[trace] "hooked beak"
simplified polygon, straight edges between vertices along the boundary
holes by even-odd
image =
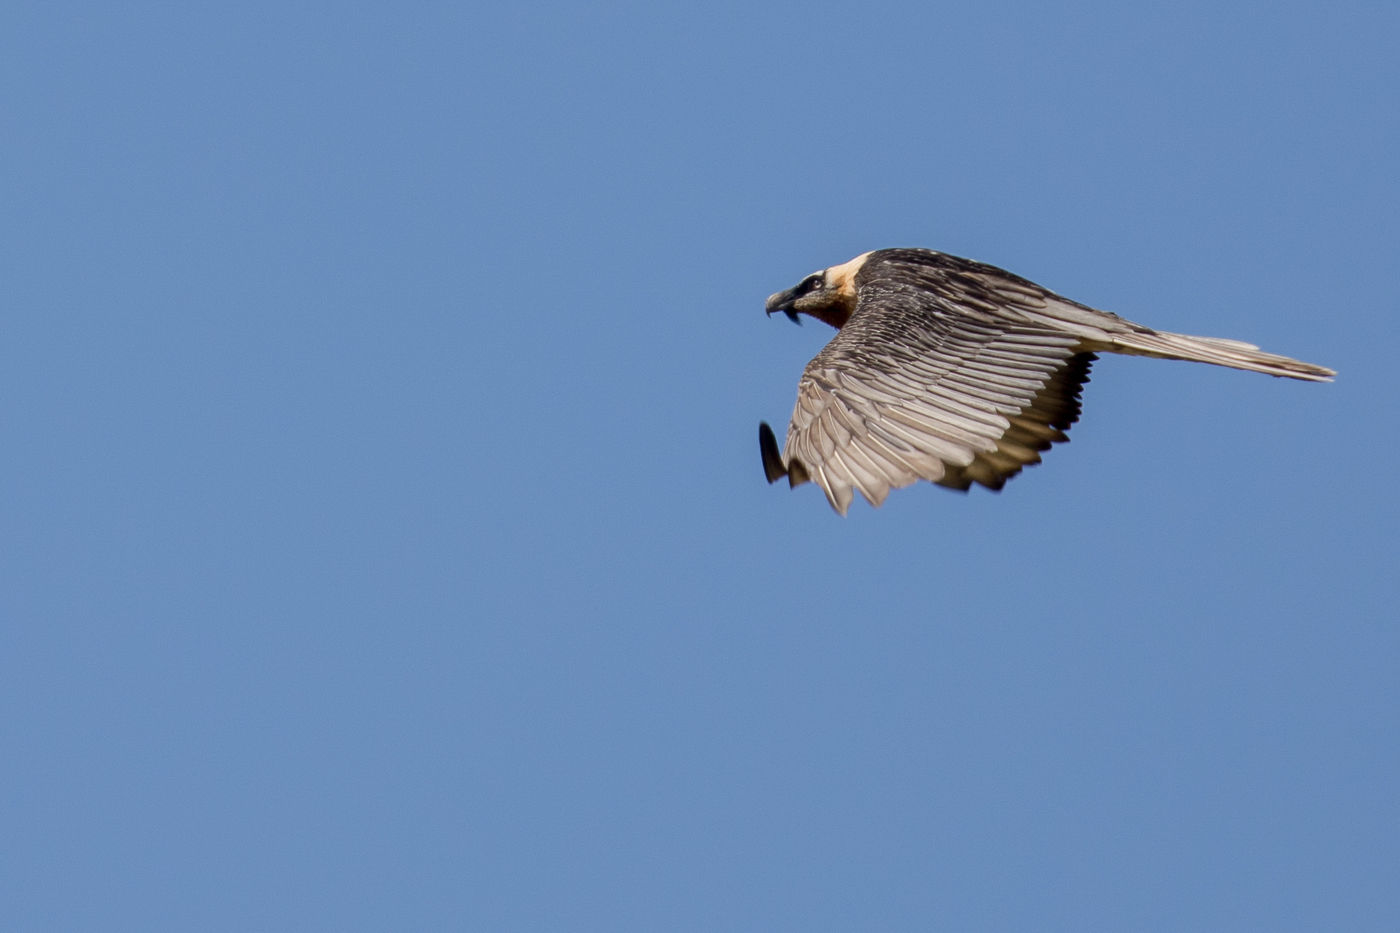
[[[792,306],[798,296],[794,294],[796,288],[770,295],[765,304],[765,313],[770,316],[776,311],[781,311],[792,321],[800,325],[801,321],[797,313]]]

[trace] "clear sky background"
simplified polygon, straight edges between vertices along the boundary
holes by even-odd
[[[1347,930],[1400,930],[1400,637],[1395,356],[1400,338],[1400,8],[1390,3],[712,4],[9,4],[0,18],[0,443],[0,925],[7,931],[84,930]],[[786,424],[800,371],[831,331],[762,315],[763,297],[870,248],[928,246],[1001,265],[1072,297],[1162,329],[1246,339],[1341,371],[1335,385],[1304,384],[1196,365],[1114,357],[1097,364],[1074,439],[995,494],[914,487],[838,519],[817,490],[766,485],[755,440],[759,419]]]

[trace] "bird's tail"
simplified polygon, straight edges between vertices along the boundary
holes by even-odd
[[[1112,352],[1168,359],[1202,362],[1282,377],[1321,382],[1331,381],[1336,374],[1334,370],[1283,356],[1261,351],[1257,346],[1244,342],[1220,338],[1202,337],[1145,329],[1141,331],[1112,334],[1107,349]]]

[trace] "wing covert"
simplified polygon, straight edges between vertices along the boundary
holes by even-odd
[[[996,490],[1054,443],[1068,439],[1063,431],[1079,417],[1079,389],[1087,379],[1092,354],[1080,352],[1076,336],[1002,320],[980,307],[932,314],[902,294],[881,296],[878,313],[857,313],[804,369],[783,458],[823,488],[833,508],[844,515],[857,492],[877,507],[892,490],[923,479],[963,491],[975,482]]]

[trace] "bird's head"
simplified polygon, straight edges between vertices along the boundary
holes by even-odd
[[[788,290],[771,295],[766,301],[765,308],[767,314],[781,311],[792,321],[800,323],[799,314],[808,314],[839,329],[848,320],[856,305],[857,297],[856,275],[870,254],[866,253],[846,263],[813,273]]]

